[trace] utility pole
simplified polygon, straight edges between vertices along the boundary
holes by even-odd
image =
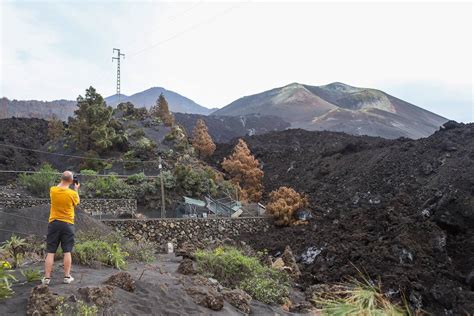
[[[161,214],[161,218],[165,218],[165,198],[164,185],[162,171],[163,173],[162,164],[162,159],[160,155],[159,160],[160,180],[161,186],[162,203]]]
[[[113,53],[117,52],[117,57],[112,57],[112,62],[115,60],[117,60],[117,73],[116,92],[118,97],[120,102],[120,63],[121,57],[125,58],[125,54],[120,53],[120,49],[114,48],[113,49]]]

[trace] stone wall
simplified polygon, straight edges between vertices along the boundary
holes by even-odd
[[[135,213],[137,209],[137,202],[133,199],[82,199],[79,208],[83,211],[92,215],[117,215],[125,213]],[[11,198],[7,199],[0,199],[0,208],[11,209],[18,209],[42,205],[49,204],[50,200],[48,199],[30,199]]]
[[[226,238],[234,238],[244,233],[256,234],[260,235],[268,230],[273,223],[269,217],[246,217],[244,218],[202,218],[188,219],[140,219],[122,220],[118,219],[110,220],[103,220],[102,222],[121,232],[127,237],[139,241],[147,241],[156,242],[162,244],[169,242],[178,245],[184,242],[191,242],[208,240],[222,240]]]

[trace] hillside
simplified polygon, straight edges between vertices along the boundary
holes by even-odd
[[[71,116],[76,108],[76,101],[68,100],[41,101],[35,100],[10,100],[6,97],[0,98],[0,119],[5,118],[16,117],[33,118],[48,119],[55,116],[63,120],[67,120],[68,116]]]
[[[209,133],[215,142],[228,142],[234,138],[249,135],[257,135],[266,133],[272,131],[279,131],[287,128],[291,125],[279,117],[275,116],[250,115],[240,116],[210,116],[195,114],[175,113],[174,115],[177,123],[183,126],[187,131],[188,135],[192,135],[193,128],[194,128],[198,119],[204,120],[208,128]]]
[[[365,136],[353,136],[342,133],[309,131],[293,129],[245,138],[251,150],[263,165],[265,194],[281,186],[288,186],[309,196],[314,221],[308,225],[275,229],[258,239],[251,235],[241,238],[259,250],[267,249],[271,253],[282,252],[286,245],[292,245],[293,250],[300,255],[314,253],[312,259],[303,263],[308,284],[316,284],[337,281],[348,275],[359,276],[358,268],[374,280],[380,279],[386,292],[405,291],[410,304],[418,305],[437,316],[449,310],[458,315],[474,310],[474,292],[468,276],[473,274],[472,261],[474,254],[474,199],[472,193],[474,182],[474,124],[458,124],[451,121],[430,137],[418,140],[390,140]],[[217,166],[232,150],[234,144],[219,144],[213,159]]]
[[[307,130],[319,130],[340,131],[355,135],[361,135],[378,136],[386,138],[408,137],[414,139],[429,136],[443,124],[447,119],[375,89],[353,87],[342,83],[334,83],[322,86],[313,86],[294,83],[289,85],[249,96],[243,97],[212,113],[212,115],[222,115],[235,116],[255,113],[263,115],[276,115],[291,123],[291,128],[303,128]]]
[[[161,87],[154,87],[129,96],[122,95],[120,99],[115,95],[105,98],[107,104],[115,107],[120,102],[131,102],[137,107],[144,107],[149,108],[154,105],[161,93],[163,93],[168,102],[170,107],[170,111],[174,112],[202,114],[206,115],[212,112],[213,110],[200,105],[190,99],[179,94]]]

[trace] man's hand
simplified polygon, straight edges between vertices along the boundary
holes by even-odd
[[[76,183],[78,184],[74,184],[74,190],[77,191],[78,191],[80,187],[80,183]]]

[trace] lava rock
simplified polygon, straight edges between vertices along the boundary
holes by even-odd
[[[301,273],[290,246],[286,246],[284,252],[282,256],[283,261],[285,264],[285,266],[289,267],[291,270],[290,275],[291,275],[293,279],[298,279],[301,275]]]
[[[184,258],[181,262],[178,267],[177,272],[186,275],[192,275],[196,273],[193,262],[190,258]]]
[[[209,288],[195,287],[194,286],[186,289],[186,291],[192,298],[195,303],[215,311],[221,311],[224,305],[224,299],[223,295],[218,292],[213,288]]]
[[[79,288],[78,291],[85,299],[86,301],[94,304],[100,307],[107,307],[112,305],[115,301],[115,294],[113,286],[105,285],[107,286],[93,287],[89,287]]]
[[[54,315],[57,308],[61,303],[60,296],[56,294],[51,292],[48,286],[42,285],[38,285],[31,290],[31,294],[28,300],[27,311],[27,315]]]
[[[239,310],[247,314],[251,313],[250,312],[250,305],[252,298],[251,296],[242,290],[238,289],[233,289],[235,290],[224,290],[222,293],[224,297],[224,299]]]
[[[126,291],[130,292],[134,292],[136,288],[135,281],[130,274],[130,273],[121,271],[109,277],[104,283],[105,284],[118,287]]]

